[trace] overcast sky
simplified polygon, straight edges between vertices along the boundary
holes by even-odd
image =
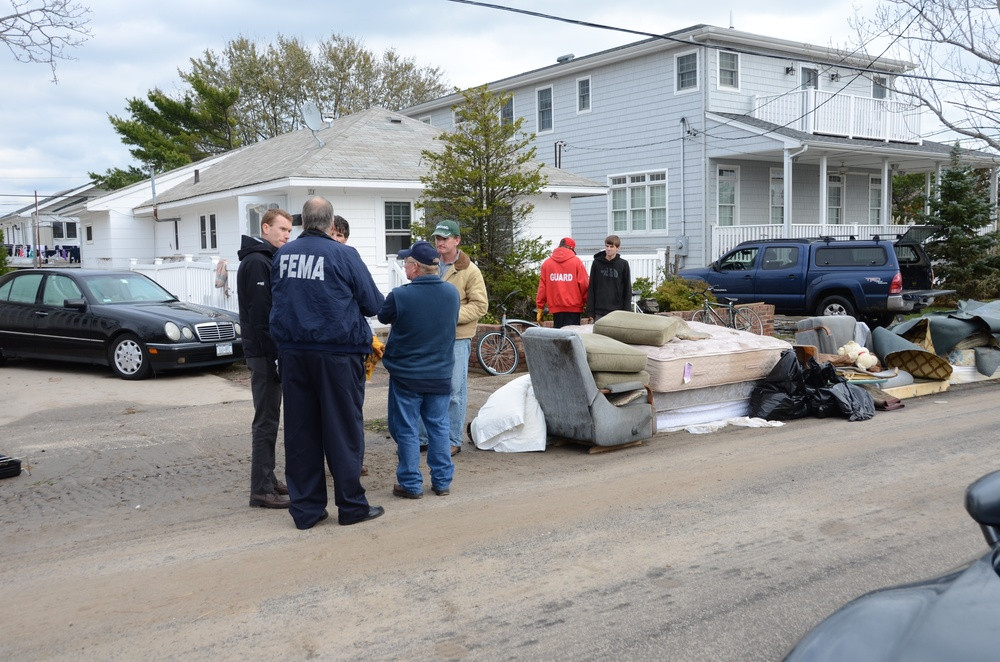
[[[58,62],[56,84],[47,65],[17,63],[5,49],[0,49],[0,79],[3,83],[3,98],[0,102],[0,215],[29,204],[34,190],[43,196],[88,183],[87,171],[102,172],[111,167],[126,167],[134,162],[107,120],[108,114],[124,115],[126,98],[143,96],[155,86],[172,93],[180,89],[177,69],[190,69],[189,58],[200,57],[206,50],[221,51],[227,42],[241,35],[263,44],[280,34],[313,43],[336,33],[357,37],[378,54],[390,47],[421,65],[441,67],[450,86],[469,87],[554,63],[557,56],[570,53],[580,56],[643,39],[636,35],[569,24],[446,0],[369,0],[365,1],[253,0],[78,0],[91,8],[92,38],[71,53],[77,59]],[[497,4],[622,28],[663,33],[701,23],[729,28],[730,20],[738,30],[821,45],[845,46],[852,34],[847,20],[857,11],[868,13],[876,0],[815,0],[759,0],[753,3],[665,0],[494,0]],[[5,14],[9,0],[0,0],[0,15]]]

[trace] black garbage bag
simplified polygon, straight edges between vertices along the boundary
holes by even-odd
[[[840,414],[846,417],[851,421],[858,421],[867,420],[873,417],[875,413],[874,399],[869,392],[858,386],[845,382],[830,386],[824,389],[835,402]]]
[[[850,384],[835,368],[830,362],[819,364],[814,358],[810,358],[808,367],[803,371],[803,380],[808,397],[810,410],[813,415],[820,418],[835,416],[846,417],[851,421],[867,420],[874,416],[874,400],[870,393],[855,385]]]
[[[750,416],[771,420],[790,420],[809,416],[810,410],[806,389],[803,379],[803,370],[793,350],[784,350],[778,361],[764,380],[750,394]]]

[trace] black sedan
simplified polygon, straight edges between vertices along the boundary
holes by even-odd
[[[74,269],[32,269],[12,272],[0,277],[0,357],[40,358],[109,365],[120,378],[133,380],[146,378],[155,371],[231,363],[243,357],[238,316],[225,310],[182,302],[150,278],[136,272]]]
[[[1000,658],[1000,531],[1000,471],[985,475],[967,488],[965,504],[967,511],[980,526],[991,549],[985,555],[954,572],[914,584],[884,589],[863,596],[840,608],[805,636],[788,655],[785,662],[820,661],[931,661],[952,660],[958,662],[994,661]]]

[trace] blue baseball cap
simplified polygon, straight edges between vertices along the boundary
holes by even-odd
[[[410,248],[397,253],[397,258],[401,260],[411,257],[418,262],[427,265],[434,265],[438,264],[439,255],[435,247],[428,242],[423,240],[419,240],[413,244]]]

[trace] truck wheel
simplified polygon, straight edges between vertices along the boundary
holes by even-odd
[[[817,308],[817,316],[824,316],[843,315],[856,317],[854,305],[846,298],[839,296],[828,296],[823,299]]]

